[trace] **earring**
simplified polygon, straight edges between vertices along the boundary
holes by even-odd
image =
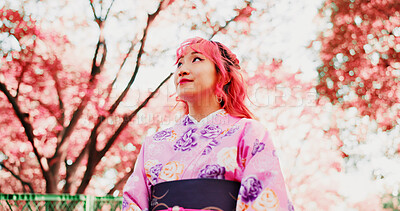
[[[218,103],[220,104],[222,101],[222,96],[218,96],[217,94],[216,98]]]

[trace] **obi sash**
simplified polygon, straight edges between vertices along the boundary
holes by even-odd
[[[165,210],[171,210],[172,207],[179,207],[188,210],[213,210],[234,211],[236,208],[236,204],[240,186],[240,182],[216,179],[205,179],[191,179],[162,182],[151,187],[150,211]]]

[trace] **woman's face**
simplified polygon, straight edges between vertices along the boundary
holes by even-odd
[[[178,59],[177,68],[174,74],[174,83],[175,83],[178,96],[183,100],[189,102],[201,99],[215,99],[215,89],[218,77],[216,69],[214,63],[201,53],[196,52],[188,46],[185,53],[179,60]]]

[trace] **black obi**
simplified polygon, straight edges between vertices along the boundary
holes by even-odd
[[[226,180],[214,179],[188,179],[184,180],[180,180],[164,182],[159,183],[151,187],[150,211],[163,210],[178,206],[187,209],[221,210],[228,211],[234,211],[236,208],[236,204],[240,186],[240,182]]]

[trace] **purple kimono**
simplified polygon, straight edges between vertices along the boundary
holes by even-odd
[[[274,147],[264,127],[257,120],[233,117],[224,110],[220,109],[199,122],[188,115],[184,116],[175,126],[158,132],[151,136],[147,137],[143,144],[136,163],[134,172],[128,180],[124,188],[123,210],[148,210],[151,185],[166,181],[199,178],[207,178],[222,179],[241,182],[236,210],[294,210],[288,198],[284,181]]]

